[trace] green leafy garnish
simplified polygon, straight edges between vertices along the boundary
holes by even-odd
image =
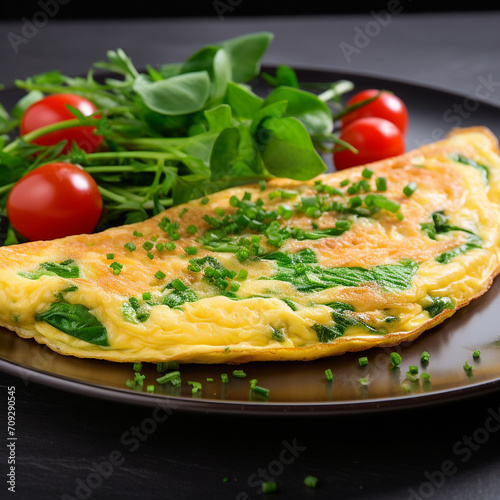
[[[8,192],[18,180],[37,166],[55,159],[79,164],[97,181],[105,209],[98,229],[140,221],[157,214],[169,207],[197,198],[204,199],[212,193],[228,187],[280,177],[307,180],[327,170],[318,150],[349,147],[334,134],[334,119],[329,104],[331,100],[339,112],[345,110],[339,97],[353,88],[352,82],[322,82],[323,94],[301,88],[294,69],[279,65],[275,76],[262,74],[273,88],[265,98],[257,94],[254,82],[261,72],[261,61],[273,38],[270,32],[256,32],[210,44],[197,50],[184,61],[155,67],[147,65],[143,71],[138,70],[129,56],[121,49],[107,51],[105,60],[95,63],[84,77],[70,77],[53,70],[15,83],[26,92],[10,113],[0,106],[0,189],[3,195],[0,206],[4,211]],[[99,108],[95,116],[86,116],[74,107],[68,107],[75,118],[62,125],[58,123],[22,137],[9,138],[26,108],[47,94],[73,93],[89,99]],[[96,126],[96,134],[103,137],[99,151],[88,153],[76,146],[63,154],[64,142],[49,147],[30,144],[31,140],[57,130],[81,126]],[[105,80],[94,77],[96,68],[111,73]]]

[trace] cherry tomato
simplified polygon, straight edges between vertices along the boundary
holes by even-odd
[[[20,131],[22,136],[42,127],[63,121],[75,119],[75,117],[66,106],[66,103],[77,109],[85,116],[90,116],[98,110],[92,102],[80,96],[73,94],[53,94],[45,97],[29,106],[24,113],[20,122]],[[34,140],[32,142],[38,145],[50,146],[62,141],[67,139],[67,143],[62,152],[70,151],[73,141],[86,152],[91,153],[95,151],[102,141],[102,137],[94,134],[95,127],[91,126],[78,126],[49,133]]]
[[[382,118],[369,117],[365,118],[361,118],[348,124],[341,132],[340,138],[358,150],[358,154],[346,149],[333,153],[333,158],[336,169],[339,170],[375,161],[402,154],[405,150],[405,146],[404,137],[400,129],[391,122]]]
[[[407,107],[401,99],[395,95],[389,92],[381,92],[377,98],[370,102],[348,113],[342,120],[342,126],[344,127],[348,124],[360,118],[369,117],[374,117],[383,118],[393,123],[405,134],[408,128],[408,114]],[[367,89],[356,94],[348,101],[346,107],[375,97],[380,91],[376,89]]]
[[[30,240],[48,240],[77,234],[90,233],[94,230],[99,220],[102,210],[102,200],[96,183],[92,177],[78,166],[62,162],[55,162],[38,167],[23,177],[14,185],[7,199],[7,215],[14,228],[22,235]]]

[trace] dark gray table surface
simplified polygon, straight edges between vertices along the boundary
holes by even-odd
[[[0,373],[0,421],[2,440],[0,456],[0,498],[39,499],[122,499],[273,498],[257,492],[257,478],[272,475],[280,487],[274,498],[339,499],[489,499],[500,498],[500,396],[496,393],[458,402],[412,410],[351,417],[228,417],[174,412],[147,434],[139,432],[144,423],[152,423],[152,410],[67,393]],[[375,13],[357,16],[286,18],[237,18],[237,9],[221,19],[165,19],[129,21],[61,21],[54,16],[30,33],[25,20],[0,22],[0,83],[10,86],[15,79],[56,68],[70,74],[81,74],[92,62],[103,59],[107,49],[122,47],[138,66],[183,60],[202,45],[247,32],[269,29],[276,37],[263,61],[270,64],[283,63],[298,67],[351,71],[384,76],[456,91],[474,97],[480,82],[490,82],[489,102],[500,103],[500,12],[436,14]],[[6,411],[8,386],[15,386],[17,431],[16,462],[16,494],[7,491]],[[301,482],[308,473],[319,477],[317,489],[308,491]]]

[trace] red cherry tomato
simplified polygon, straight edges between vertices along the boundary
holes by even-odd
[[[383,118],[393,123],[405,134],[408,128],[408,112],[405,104],[399,97],[389,92],[381,92],[377,98],[370,102],[348,113],[342,120],[342,126],[344,127],[348,124],[360,118],[369,117],[374,117]],[[356,94],[348,101],[346,107],[375,97],[380,91],[375,89],[367,89]]]
[[[92,177],[78,166],[62,162],[55,162],[38,167],[23,177],[14,185],[7,199],[7,215],[14,228],[22,235],[30,240],[48,240],[77,234],[90,233],[94,230],[99,220],[102,210],[102,200],[96,183]]]
[[[358,154],[346,149],[333,153],[333,159],[336,169],[339,170],[375,161],[402,154],[405,150],[405,146],[404,137],[400,129],[391,122],[382,118],[369,117],[365,118],[361,118],[347,125],[340,134],[340,138],[358,150]]]
[[[92,102],[80,96],[73,94],[54,94],[43,98],[29,106],[24,113],[21,119],[20,126],[20,131],[22,136],[42,127],[63,121],[75,119],[75,117],[66,106],[66,103],[77,109],[85,116],[90,116],[98,110]],[[94,134],[95,127],[82,125],[52,132],[31,141],[38,145],[50,146],[67,139],[67,143],[62,152],[70,151],[73,141],[87,153],[91,153],[95,151],[102,141],[102,137]]]

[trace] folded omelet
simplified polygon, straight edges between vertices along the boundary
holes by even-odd
[[[154,362],[235,363],[270,360],[308,360],[412,340],[485,292],[499,271],[500,205],[500,160],[497,141],[490,131],[480,127],[455,130],[444,140],[394,158],[322,176],[305,183],[282,179],[228,189],[168,210],[148,220],[91,234],[0,248],[0,324],[26,338],[33,338],[61,354],[123,362]]]

